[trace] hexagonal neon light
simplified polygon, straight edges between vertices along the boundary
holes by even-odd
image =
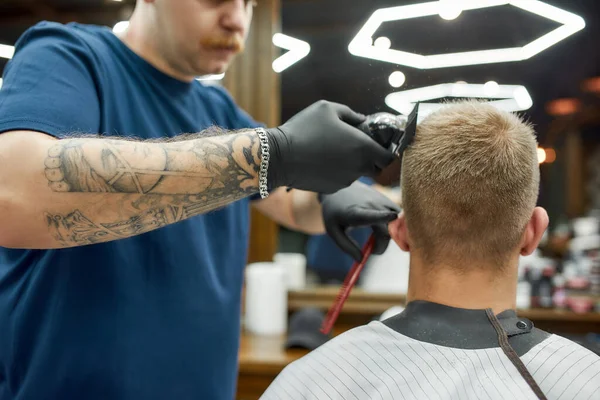
[[[385,99],[386,105],[391,108],[402,114],[407,115],[413,110],[415,103],[419,102],[419,121],[432,112],[445,105],[442,103],[428,103],[426,101],[450,97],[461,98],[495,99],[489,101],[490,104],[503,110],[512,112],[519,111],[523,111],[529,109],[533,104],[530,94],[524,86],[518,85],[495,85],[491,92],[489,85],[479,84],[457,83],[446,83],[402,91],[389,94]]]
[[[507,48],[432,55],[423,55],[392,49],[378,48],[372,45],[373,41],[372,37],[383,22],[403,20],[427,16],[437,15],[448,6],[448,2],[438,1],[410,5],[385,8],[376,10],[348,46],[349,51],[353,55],[421,69],[429,69],[470,65],[520,61],[528,59],[552,46],[585,27],[585,21],[579,16],[538,0],[514,0],[510,1],[494,0],[457,0],[452,2],[453,7],[459,7],[463,10],[470,10],[494,7],[508,4],[562,24],[561,26],[522,47]]]

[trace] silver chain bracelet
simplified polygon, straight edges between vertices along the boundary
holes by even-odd
[[[267,178],[270,157],[268,140],[266,132],[263,128],[255,128],[260,141],[261,149],[261,159],[259,175],[259,192],[262,199],[266,199],[269,195],[268,191]]]

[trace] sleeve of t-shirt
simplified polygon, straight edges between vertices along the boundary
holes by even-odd
[[[0,91],[0,133],[15,130],[34,130],[58,137],[74,133],[98,133],[100,122],[100,110],[97,86],[93,77],[93,59],[90,49],[73,27],[51,22],[42,22],[26,31],[16,43],[14,56],[7,64],[4,72],[2,89]]]

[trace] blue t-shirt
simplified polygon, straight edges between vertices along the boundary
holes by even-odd
[[[0,399],[212,399],[232,400],[235,394],[240,324],[240,300],[249,232],[249,199],[244,199],[219,210],[128,239],[76,248],[52,250],[17,250],[0,248]],[[232,130],[256,125],[221,88],[204,86],[200,82],[186,83],[163,74],[126,47],[108,28],[76,24],[63,25],[43,22],[28,30],[18,41],[14,58],[7,64],[0,96],[0,132],[21,129],[39,131],[58,137],[74,132],[145,138],[158,138],[198,132],[214,124]]]

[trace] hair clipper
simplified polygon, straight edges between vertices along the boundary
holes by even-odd
[[[382,112],[367,116],[367,119],[357,127],[367,134],[384,147],[392,151],[396,157],[400,157],[403,152],[412,141],[416,132],[417,121],[419,104],[417,103],[409,116],[401,115],[395,115],[390,113]]]

